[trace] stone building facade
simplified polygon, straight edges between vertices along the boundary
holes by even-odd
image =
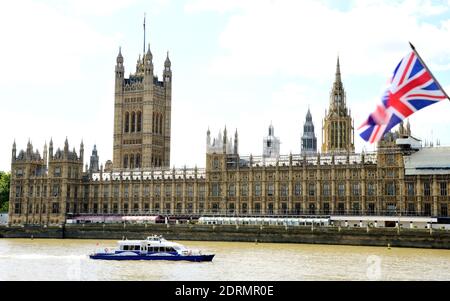
[[[79,215],[119,215],[166,214],[182,216],[199,216],[212,214],[233,215],[354,215],[406,215],[449,216],[450,148],[441,147],[425,148],[412,136],[409,122],[405,129],[402,123],[397,132],[387,134],[379,144],[376,153],[354,153],[352,121],[345,105],[345,96],[340,79],[339,61],[332,95],[338,95],[342,98],[332,97],[331,109],[339,115],[327,114],[324,129],[329,134],[324,136],[322,153],[304,152],[300,154],[280,155],[270,160],[262,156],[240,156],[237,129],[233,140],[225,130],[213,140],[208,129],[206,143],[206,168],[168,168],[170,149],[170,97],[171,81],[170,60],[166,60],[163,82],[157,81],[153,75],[150,50],[142,60],[138,60],[137,72],[128,79],[123,78],[123,61],[120,52],[117,59],[114,140],[114,160],[97,169],[98,153],[94,150],[90,168],[83,169],[84,157],[84,144],[80,144],[79,152],[70,149],[67,138],[62,149],[54,150],[52,140],[48,149],[45,144],[42,157],[29,141],[26,149],[18,152],[14,143],[12,153],[9,223],[13,225],[33,224],[42,225],[62,224],[69,218]],[[334,135],[346,132],[338,139]]]

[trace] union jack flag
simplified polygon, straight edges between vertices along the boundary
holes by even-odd
[[[360,136],[366,141],[372,143],[379,141],[383,136],[395,126],[418,110],[448,98],[444,91],[428,69],[412,45],[411,46],[413,50],[404,58],[401,61],[396,68],[389,87],[382,97],[382,102],[377,108],[359,128]]]

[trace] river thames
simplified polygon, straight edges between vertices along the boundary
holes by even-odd
[[[190,248],[216,254],[213,262],[197,263],[188,262],[136,261],[125,262],[90,260],[87,255],[98,249],[115,247],[117,241],[91,240],[60,240],[0,239],[0,281],[9,280],[121,280],[181,281],[202,280],[232,281],[311,280],[450,280],[450,250],[442,250],[372,247],[291,244],[279,244],[178,241]]]

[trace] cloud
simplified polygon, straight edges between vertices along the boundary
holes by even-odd
[[[3,5],[0,11],[0,25],[2,29],[2,41],[6,43],[0,49],[0,55],[2,59],[2,67],[4,71],[0,73],[0,84],[24,83],[53,86],[66,81],[79,79],[82,75],[82,69],[87,59],[102,55],[111,50],[117,39],[113,36],[106,36],[97,32],[85,22],[77,18],[65,15],[56,9],[43,3],[25,0],[20,2],[13,1]]]
[[[211,64],[211,73],[232,76],[268,76],[278,74],[296,75],[312,78],[319,78],[328,75],[338,52],[345,63],[345,71],[347,75],[383,75],[390,74],[392,66],[409,50],[408,41],[413,41],[432,67],[437,65],[449,67],[450,47],[450,28],[448,20],[437,24],[425,21],[426,17],[442,15],[450,10],[448,6],[434,4],[430,1],[401,1],[393,4],[389,1],[358,1],[349,10],[340,10],[328,7],[324,2],[308,0],[302,1],[287,0],[281,1],[229,1],[221,0],[213,1],[198,0],[190,2],[185,9],[192,14],[206,11],[229,12],[230,16],[228,22],[219,39],[221,50]]]

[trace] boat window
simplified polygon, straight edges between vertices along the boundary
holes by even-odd
[[[140,246],[138,245],[136,246],[134,246],[134,250],[140,250]]]
[[[126,250],[124,251],[128,250],[128,245],[124,245],[123,248],[123,250]]]

